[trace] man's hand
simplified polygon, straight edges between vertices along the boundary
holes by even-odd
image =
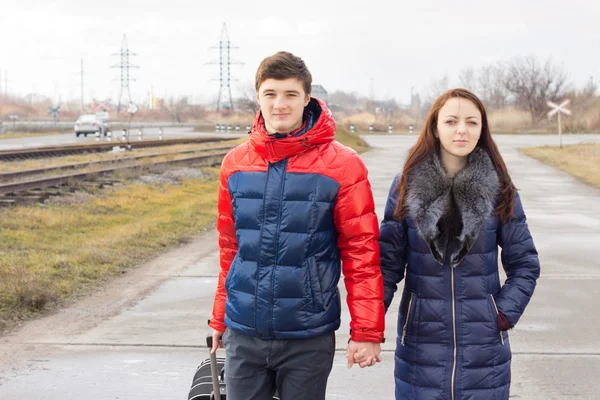
[[[210,354],[214,354],[217,350],[219,348],[224,348],[223,344],[221,340],[223,334],[224,333],[216,330],[213,330],[212,337],[212,347],[210,353]]]
[[[353,364],[358,363],[362,369],[367,366],[372,366],[381,361],[379,357],[381,350],[381,346],[379,343],[365,342],[355,342],[351,340],[348,345],[347,354],[348,364],[348,368],[352,368]]]

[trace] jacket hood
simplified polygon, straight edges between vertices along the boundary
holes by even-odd
[[[336,127],[332,114],[323,101],[312,97],[305,109],[304,125],[299,131],[291,134],[269,134],[265,128],[264,119],[259,109],[252,129],[250,133],[250,146],[263,158],[273,163],[300,153],[316,145],[330,142],[334,140]]]

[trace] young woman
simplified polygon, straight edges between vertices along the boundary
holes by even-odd
[[[402,173],[392,183],[380,232],[381,265],[385,289],[385,309],[389,307],[399,282],[405,278],[398,319],[398,335],[395,356],[395,399],[457,400],[464,399],[504,400],[509,398],[511,352],[506,331],[515,326],[532,296],[540,270],[538,257],[518,194],[491,134],[483,104],[474,94],[464,89],[452,89],[437,99],[431,109],[417,143],[410,151]],[[498,246],[502,249],[501,260],[508,279],[500,285],[498,262]]]

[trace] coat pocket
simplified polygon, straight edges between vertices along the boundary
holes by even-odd
[[[308,283],[308,287],[311,299],[312,307],[313,311],[320,311],[324,310],[323,293],[316,260],[313,256],[306,261],[306,271]]]
[[[491,313],[493,314],[495,323],[498,328],[499,335],[502,345],[504,345],[504,339],[502,331],[499,330],[498,323],[499,311],[496,304],[495,300],[492,294],[488,295],[490,296],[493,312]]]
[[[411,317],[413,313],[413,308],[414,292],[410,292],[410,296],[405,322],[402,330],[401,345],[404,346],[405,344],[405,340],[407,333],[408,327],[411,320]]]

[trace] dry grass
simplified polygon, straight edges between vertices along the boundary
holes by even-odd
[[[388,123],[393,125],[393,134],[408,134],[409,125],[414,125],[414,134],[419,134],[426,117],[426,112],[422,110],[405,109],[395,111],[389,115],[380,113],[376,114],[367,112],[355,113],[347,113],[343,111],[336,111],[335,115],[338,126],[348,127],[353,123],[360,134],[368,133],[369,125],[373,125],[376,133],[388,133]],[[489,122],[492,133],[497,134],[542,134],[557,133],[557,117],[545,118],[534,124],[529,113],[525,110],[509,107],[501,109],[487,108]],[[573,115],[562,117],[562,133],[577,133],[596,132],[600,131],[600,96],[591,99],[575,98],[570,106]]]
[[[339,142],[345,145],[354,149],[359,153],[363,152],[369,149],[371,147],[357,134],[351,133],[347,128],[338,126],[336,132],[335,139]]]
[[[488,113],[489,126],[493,134],[504,133],[533,133],[540,132],[540,129],[531,128],[531,119],[530,114],[522,110],[508,109],[504,109],[500,110],[493,110]]]
[[[105,279],[149,259],[170,247],[213,225],[216,217],[217,169],[207,169],[206,173],[209,179],[184,179],[177,185],[131,183],[123,187],[96,192],[96,197],[86,198],[77,205],[65,203],[25,206],[0,210],[0,323],[22,318],[83,292]]]
[[[521,149],[522,152],[534,158],[554,167],[559,168],[569,173],[579,179],[600,188],[600,144],[578,144],[580,145],[565,146],[561,149],[558,147],[542,147]]]

